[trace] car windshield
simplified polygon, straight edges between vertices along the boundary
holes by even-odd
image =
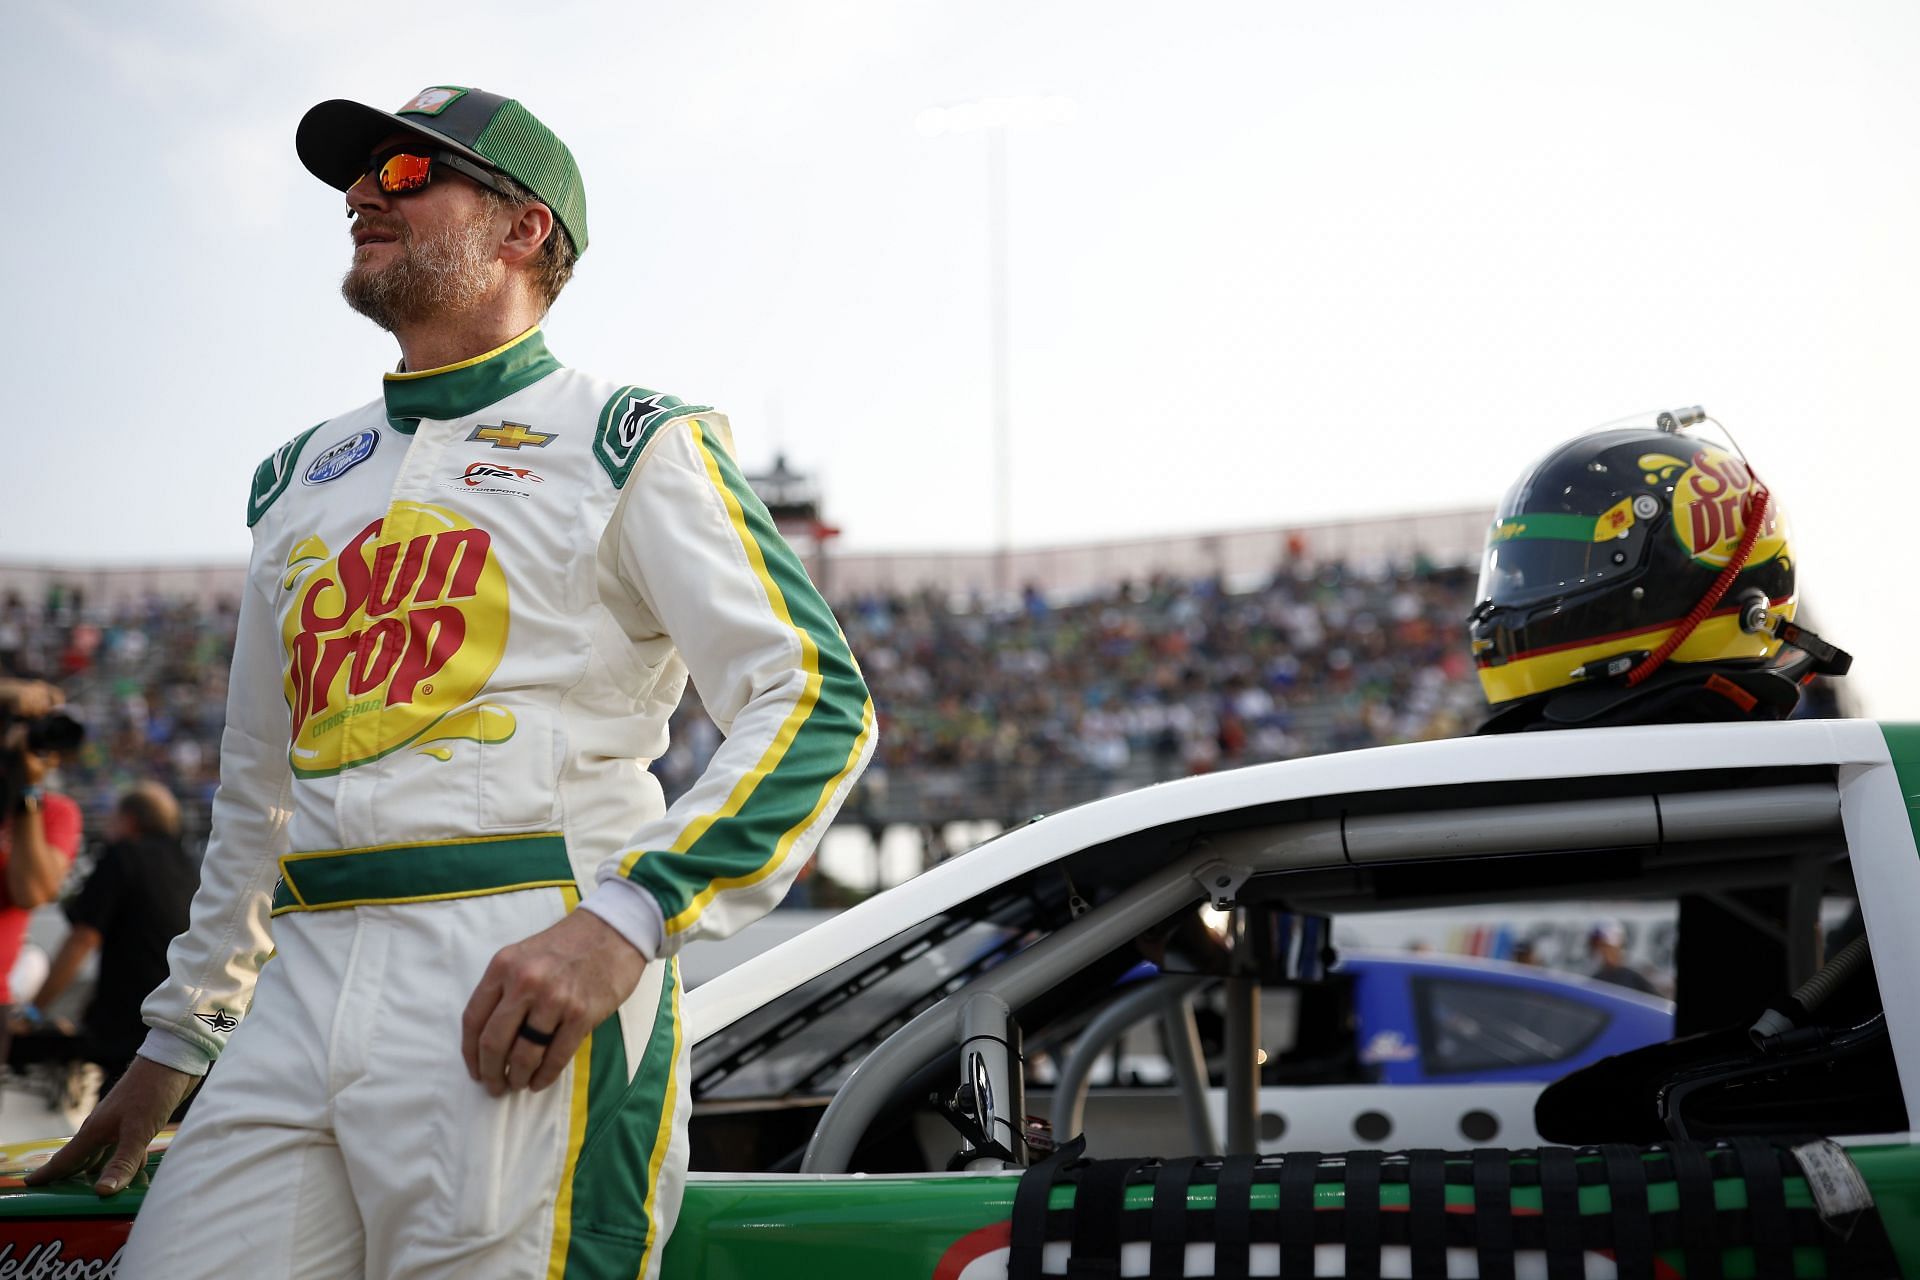
[[[916,1015],[1036,939],[1037,900],[1010,893],[987,902],[977,901],[929,918],[789,992],[700,1044],[693,1053],[694,1094],[697,1101],[817,1097],[835,1092],[862,1058]]]

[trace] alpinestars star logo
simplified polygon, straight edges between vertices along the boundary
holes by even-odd
[[[233,1031],[237,1026],[239,1020],[223,1008],[209,1013],[196,1012],[192,1016],[208,1025],[214,1032],[222,1034]]]
[[[637,396],[629,398],[627,410],[618,427],[618,441],[621,448],[630,448],[637,442],[646,421],[656,413],[667,407],[665,401],[670,398],[661,393],[651,393],[643,398]]]

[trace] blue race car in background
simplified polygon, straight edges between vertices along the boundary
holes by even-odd
[[[1479,958],[1357,953],[1345,956],[1334,970],[1351,976],[1359,1058],[1380,1083],[1396,1085],[1531,1082],[1546,1083],[1607,1056],[1672,1038],[1672,1002],[1605,982],[1535,967]]]
[[[1668,1000],[1573,974],[1486,958],[1344,950],[1326,980],[1311,985],[1272,985],[1261,990],[1260,1144],[1263,1150],[1533,1145],[1541,1141],[1533,1125],[1533,1104],[1543,1086],[1602,1058],[1672,1038],[1673,1008]],[[1213,1138],[1223,1132],[1226,1092],[1210,1016],[1220,994],[1217,984],[1194,982],[1178,995],[1186,1010],[1168,1021],[1168,1008],[1147,1009],[1117,1037],[1093,1031],[1111,1047],[1099,1067],[1081,1078],[1069,1067],[1063,1098],[1047,1064],[1037,1064],[1035,1101],[1060,1125],[1098,1135],[1122,1131],[1171,1143],[1182,1131],[1154,1127],[1172,1118],[1154,1097],[1175,1091],[1180,1020],[1190,1013],[1206,1062]],[[1132,983],[1151,975],[1154,966],[1144,964],[1128,975]]]

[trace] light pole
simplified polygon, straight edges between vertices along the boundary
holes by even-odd
[[[1012,466],[1010,360],[1010,297],[1008,232],[1007,132],[1011,129],[1070,123],[1077,115],[1077,107],[1069,98],[1028,96],[984,99],[947,107],[929,107],[918,114],[916,128],[927,137],[983,132],[986,136],[988,215],[989,327],[991,367],[995,589],[1002,598],[1011,597],[1012,501]]]

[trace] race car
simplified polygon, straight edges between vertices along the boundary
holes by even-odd
[[[804,1274],[980,1280],[1005,1275],[1687,1276],[1920,1275],[1920,1164],[1903,1098],[1920,1084],[1920,988],[1876,976],[1920,972],[1920,862],[1909,803],[1920,807],[1920,729],[1850,720],[1550,732],[1415,744],[1277,763],[1161,784],[1032,821],[824,923],[690,992],[692,1173],[663,1274],[689,1278]],[[1302,1141],[1300,1124],[1263,1135],[1263,1070],[1337,1081],[1347,1061],[1308,1062],[1317,1041],[1269,1042],[1260,1015],[1284,994],[1306,1027],[1343,977],[1329,940],[1338,919],[1405,908],[1609,899],[1738,901],[1764,887],[1784,901],[1777,995],[1752,1005],[1687,983],[1676,1015],[1715,1028],[1569,1064],[1538,1094],[1525,1138],[1464,1132],[1436,1147]],[[138,1203],[138,1187],[103,1202],[80,1185],[0,1194],[1,1262],[107,1260]],[[1142,1019],[1159,1020],[1171,1072],[1165,1088],[1128,1089],[1102,1109],[1090,1065]],[[1859,940],[1822,939],[1819,920],[1845,899],[1859,903]],[[1407,1087],[1368,1078],[1316,1087]],[[7,1174],[45,1157],[13,1150]]]

